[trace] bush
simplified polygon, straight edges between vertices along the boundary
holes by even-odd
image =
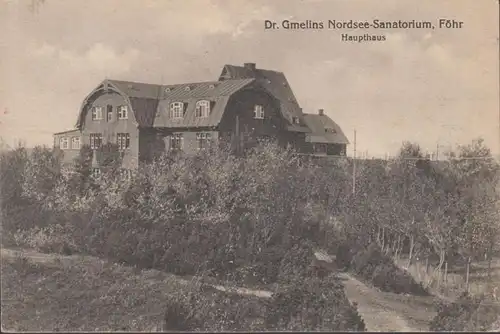
[[[430,331],[488,331],[496,320],[500,311],[500,306],[492,300],[482,296],[471,296],[467,294],[463,294],[458,300],[450,304],[440,306],[437,314],[431,322],[430,327]]]
[[[377,244],[373,243],[365,249],[357,253],[352,260],[352,270],[366,281],[370,283],[384,291],[402,294],[404,293],[423,296],[429,295],[428,291],[420,284],[416,282],[412,276],[398,267],[389,256],[384,255]]]
[[[266,326],[266,330],[334,331],[365,331],[365,326],[363,321],[357,312],[355,306],[351,305],[345,295],[343,285],[331,276],[325,279],[312,278],[296,282],[290,286],[282,289],[276,293],[268,304],[265,321]]]

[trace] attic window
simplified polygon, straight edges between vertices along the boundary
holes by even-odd
[[[300,122],[299,117],[292,117],[292,123],[295,124],[300,124]]]
[[[215,85],[214,84],[210,84],[209,87],[209,89],[214,89],[215,87]]]
[[[191,89],[191,87],[190,86],[186,86],[185,89],[185,91],[190,91]]]
[[[201,100],[196,103],[196,107],[195,111],[196,117],[205,118],[203,117],[208,117],[210,112],[210,101],[206,100]]]
[[[336,130],[332,128],[325,128],[325,133],[331,133],[335,134],[336,132]]]
[[[170,89],[172,88],[168,87],[164,89],[165,92],[169,92],[172,90]]]
[[[181,119],[183,118],[184,110],[184,103],[182,102],[174,102],[170,104],[170,118],[175,119]]]

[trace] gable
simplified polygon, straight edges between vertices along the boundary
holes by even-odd
[[[243,66],[225,65],[218,80],[237,79],[254,78],[258,84],[277,99],[280,103],[280,109],[283,116],[290,124],[288,128],[291,131],[309,132],[304,122],[303,114],[299,104],[284,74],[285,73],[274,71],[254,68],[250,68]],[[293,119],[295,117],[299,119],[300,124],[294,124]]]

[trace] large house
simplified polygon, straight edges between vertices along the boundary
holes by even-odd
[[[75,129],[54,134],[54,145],[64,151],[64,160],[69,163],[77,156],[81,145],[86,144],[95,150],[107,142],[116,143],[123,154],[123,169],[135,168],[142,162],[149,162],[156,154],[168,151],[182,151],[186,153],[194,153],[216,142],[226,142],[237,148],[251,145],[261,138],[272,138],[284,146],[290,145],[302,154],[345,155],[348,140],[338,125],[320,110],[318,114],[304,114],[283,72],[260,69],[253,63],[246,63],[242,66],[225,65],[217,81],[168,85],[150,84],[106,79],[86,96],[80,108]],[[94,165],[98,163],[94,156]]]

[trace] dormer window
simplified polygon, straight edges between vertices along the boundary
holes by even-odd
[[[210,101],[206,100],[201,100],[196,103],[196,108],[195,113],[196,117],[202,117],[200,118],[207,117],[208,117],[210,113]]]
[[[325,132],[328,133],[330,133],[335,134],[336,132],[336,130],[332,128],[325,128]]]
[[[103,118],[103,108],[99,106],[97,106],[92,108],[92,120],[102,120]]]
[[[209,89],[214,89],[215,88],[215,84],[210,84],[209,87]]]
[[[264,110],[262,105],[255,105],[254,108],[254,118],[257,119],[264,119]]]
[[[299,117],[292,117],[292,123],[295,124],[300,124],[300,122]]]
[[[168,87],[163,90],[167,93],[171,91],[171,88]]]
[[[185,91],[190,91],[191,89],[191,87],[190,86],[186,86],[185,89]]]
[[[184,103],[182,102],[174,102],[170,104],[170,118],[175,119],[182,119],[184,115]]]
[[[128,119],[128,107],[126,106],[119,106],[118,109],[117,114],[118,112],[118,119]]]

